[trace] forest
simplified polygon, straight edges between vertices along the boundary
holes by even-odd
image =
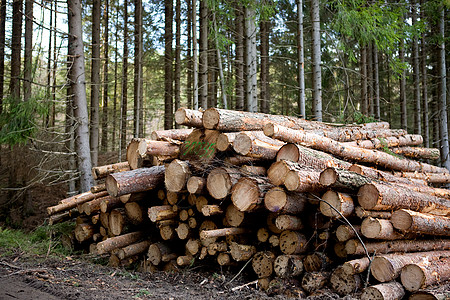
[[[1,0],[0,19],[0,182],[2,211],[20,203],[21,214],[28,214],[29,191],[37,186],[60,187],[70,195],[88,190],[93,183],[91,168],[100,164],[124,161],[127,143],[134,137],[148,137],[153,130],[175,128],[174,113],[180,108],[205,109],[213,107],[292,116],[331,123],[363,123],[381,120],[389,122],[392,128],[401,128],[424,137],[424,147],[440,148],[441,152],[440,165],[450,169],[448,134],[449,129],[447,100],[449,84],[446,78],[450,71],[449,38],[449,0],[407,1],[279,0],[211,1],[73,0],[65,1]],[[9,212],[6,218],[13,223]]]

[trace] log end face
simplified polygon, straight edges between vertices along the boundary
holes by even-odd
[[[219,123],[220,119],[220,115],[218,111],[214,108],[210,108],[204,111],[202,119],[203,125],[206,129],[215,129]]]
[[[233,142],[233,148],[238,154],[242,155],[246,155],[250,152],[252,145],[252,141],[250,137],[247,134],[241,133],[239,134],[238,134]]]
[[[186,112],[184,108],[179,108],[175,113],[175,120],[176,124],[184,124],[184,123],[186,119]]]
[[[272,184],[277,185],[277,186],[282,184],[283,182],[288,169],[283,159],[272,164],[268,170],[267,173],[268,178]]]
[[[286,204],[287,200],[287,198],[286,194],[282,188],[278,187],[275,187],[271,189],[265,194],[264,202],[265,208],[271,212],[277,212],[281,210]]]
[[[369,217],[365,219],[364,219],[361,225],[361,232],[365,237],[374,239],[378,237],[382,229],[382,226],[379,220],[375,218]]]
[[[411,215],[409,214],[404,210],[398,210],[393,213],[391,217],[391,221],[393,225],[393,227],[399,230],[408,230],[412,225],[413,220],[412,219]]]
[[[327,168],[327,169],[323,171],[320,175],[319,181],[321,185],[325,186],[329,186],[335,183],[337,179],[337,175],[336,171],[332,168]]]
[[[178,192],[182,190],[185,186],[188,178],[190,174],[189,167],[185,161],[178,160],[176,159],[170,163],[165,172],[165,185],[168,191],[174,192]]]
[[[230,178],[226,171],[220,169],[216,169],[211,171],[207,178],[207,189],[210,195],[214,198],[219,200],[225,198],[229,193],[231,189],[232,185]]]
[[[339,211],[341,210],[341,204],[340,202],[338,193],[334,191],[329,190],[322,196],[322,200],[325,200],[320,202],[320,210],[322,214],[328,217],[340,217],[340,216],[332,207]]]
[[[287,172],[285,177],[284,180],[284,184],[287,190],[290,191],[296,191],[300,188],[298,176],[297,172],[296,172],[292,170]]]
[[[402,268],[401,277],[400,275],[401,282],[405,289],[411,292],[417,291],[422,288],[425,282],[426,275],[425,275],[423,270],[418,266],[413,264],[409,264]]]
[[[372,262],[371,270],[371,274],[375,277],[374,278],[381,282],[387,282],[391,281],[395,278],[397,274],[394,271],[394,269],[391,263],[387,258],[383,257],[375,257]]]
[[[119,189],[118,184],[116,180],[112,175],[108,175],[105,181],[106,188],[109,195],[115,197],[116,197],[120,196],[118,192]]]
[[[228,148],[230,143],[227,135],[223,134],[220,134],[217,139],[216,145],[216,149],[219,151],[226,151]]]
[[[286,160],[291,161],[298,162],[299,158],[299,152],[298,147],[294,144],[285,144],[287,145],[283,145],[279,150],[277,154],[276,160],[278,161],[281,160]]]
[[[231,200],[238,210],[243,212],[250,210],[255,207],[254,206],[258,204],[259,198],[260,196],[258,184],[249,178],[245,177],[239,180],[233,187],[232,191]]]
[[[358,194],[358,201],[361,206],[365,209],[370,210],[374,208],[377,204],[381,196],[376,186],[372,184],[365,184],[359,189]]]
[[[276,132],[276,125],[272,123],[267,123],[269,124],[264,125],[263,130],[264,134],[269,137],[273,137],[273,136]]]

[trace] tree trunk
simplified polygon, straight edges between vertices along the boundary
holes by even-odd
[[[419,289],[423,289],[429,286],[434,285],[440,284],[450,279],[450,258],[446,257],[438,260],[428,261],[423,261],[419,263],[415,264],[410,264],[403,267],[400,276],[402,285],[406,288],[405,289],[411,292],[418,291]]]
[[[268,20],[260,20],[260,38],[261,42],[260,47],[260,55],[261,59],[260,66],[260,90],[261,108],[261,112],[266,113],[270,113],[270,109],[269,74],[270,65],[269,64],[269,45],[270,23]]]
[[[92,45],[91,78],[91,86],[90,129],[90,143],[91,159],[93,167],[97,166],[98,160],[99,134],[99,105],[100,83],[100,36],[101,4],[101,0],[94,0],[92,6]]]
[[[199,96],[198,89],[199,89],[198,85],[199,69],[198,54],[197,47],[198,49],[197,38],[197,2],[196,0],[192,0],[192,28],[193,62],[193,104],[192,108],[196,110],[199,109]]]
[[[6,12],[7,0],[1,0],[0,5],[0,114],[2,113],[3,109],[4,87],[5,64],[5,41],[6,35],[5,37],[6,21]]]
[[[247,111],[252,112],[258,112],[257,93],[257,62],[256,29],[256,13],[251,3],[244,6],[245,37],[246,55],[246,67],[247,71],[246,76],[246,101]]]
[[[165,106],[164,115],[164,129],[169,129],[173,128],[173,53],[172,55],[173,49],[172,45],[173,41],[173,30],[172,26],[173,20],[173,0],[164,0],[165,23],[165,27],[164,40],[165,45],[164,56],[164,68],[165,72],[164,79],[164,108]]]
[[[122,61],[123,59],[122,74],[122,91],[121,102],[120,125],[120,140],[119,157],[121,160],[122,154],[122,150],[125,149],[127,142],[127,129],[128,91],[128,57],[129,53],[128,44],[129,40],[128,33],[128,0],[124,0],[124,7],[123,5],[124,13],[124,27],[123,31],[124,36],[123,45],[123,54]]]
[[[142,95],[143,91],[143,78],[142,74],[143,68],[143,62],[142,58],[143,54],[143,27],[142,29],[143,15],[142,0],[134,0],[135,9],[134,24],[134,73],[134,117],[133,121],[134,133],[134,137],[142,137],[143,129],[143,122],[142,118],[143,112],[143,99]]]
[[[109,238],[97,244],[97,252],[99,255],[104,254],[118,248],[121,248],[127,246],[136,242],[144,236],[143,232],[137,231],[139,232],[134,232],[114,237]]]
[[[373,103],[374,113],[374,115],[375,119],[380,120],[381,116],[380,109],[380,83],[379,72],[378,49],[376,43],[372,43],[373,63],[374,68],[373,73],[374,95]]]
[[[412,58],[413,74],[414,96],[415,111],[414,112],[414,132],[417,134],[422,134],[422,120],[421,103],[420,75],[419,52],[419,47],[418,34],[414,32],[413,36],[412,47]],[[417,8],[417,4],[416,0],[412,0],[410,6],[411,4],[411,16],[413,29],[417,24],[417,17],[418,13]]]
[[[298,74],[298,83],[299,87],[298,94],[298,112],[300,117],[306,119],[306,112],[305,89],[305,85],[304,62],[304,44],[303,21],[303,0],[297,0],[297,15],[298,19],[297,44],[297,52],[298,60],[297,64]]]
[[[22,26],[23,0],[14,0],[12,6],[12,23],[11,46],[11,67],[10,72],[11,78],[10,80],[9,91],[12,97],[15,102],[20,102],[20,85],[21,63],[21,48]]]
[[[25,38],[24,61],[24,69],[23,73],[24,81],[23,85],[24,93],[24,101],[28,101],[30,99],[32,90],[31,84],[33,79],[32,76],[32,69],[33,57],[32,53],[33,47],[33,6],[34,2],[31,0],[25,0]]]
[[[199,54],[199,75],[200,79],[199,86],[199,102],[200,106],[204,109],[208,109],[208,9],[206,0],[200,0],[200,23]]]
[[[82,26],[81,17],[82,11],[81,2],[77,1],[70,1],[68,10],[69,30],[69,43],[70,53],[73,55],[72,60],[71,73],[70,78],[72,78],[71,87],[73,93],[74,117],[77,123],[76,132],[76,149],[78,160],[78,167],[80,171],[81,192],[88,191],[93,184],[93,180],[91,172],[92,167],[91,162],[89,140],[88,116],[86,96],[84,61],[84,52],[82,34]]]
[[[236,101],[235,108],[238,112],[244,110],[244,103],[245,99],[244,88],[244,29],[244,8],[240,1],[234,1],[233,4],[236,17],[235,28],[235,42],[236,46],[235,55],[235,93]]]
[[[431,214],[417,212],[410,210],[406,209],[402,209],[396,211],[392,214],[391,221],[393,225],[396,229],[401,230],[407,232],[412,232],[422,234],[450,236],[450,218],[448,217],[431,215]]]
[[[404,68],[401,74],[399,82],[400,88],[400,97],[401,115],[400,113],[401,121],[401,128],[406,129],[407,129],[408,125],[407,124],[407,109],[406,88],[406,71]],[[399,45],[399,57],[400,63],[405,63],[405,57],[404,40],[400,38]],[[404,21],[404,17],[402,17],[402,21]]]
[[[394,281],[388,283],[380,284],[368,287],[364,289],[360,299],[365,300],[377,299],[384,300],[399,300],[404,298],[405,292],[403,286],[399,283]]]
[[[101,141],[101,147],[103,152],[106,152],[108,149],[108,127],[109,113],[108,102],[109,98],[108,93],[108,88],[109,84],[108,82],[109,78],[108,74],[109,66],[109,0],[106,0],[105,3],[103,19],[104,21],[103,54],[104,63],[103,64],[103,84],[102,82],[103,90],[103,102],[101,126],[102,130]]]
[[[422,101],[423,123],[423,129],[424,147],[430,147],[430,140],[429,133],[430,135],[429,122],[428,86],[427,71],[427,61],[426,57],[427,53],[427,41],[425,37],[426,32],[422,32],[421,43],[421,65],[422,87]],[[425,20],[425,12],[424,1],[420,0],[420,18]]]
[[[386,136],[382,138],[376,138],[368,140],[359,140],[347,143],[348,145],[355,146],[368,149],[378,149],[388,147],[386,148],[405,146],[416,146],[421,145],[424,141],[421,135],[416,135],[404,134],[406,135],[394,136]]]
[[[360,44],[360,51],[361,55],[360,60],[360,70],[361,84],[360,82],[361,88],[360,102],[361,106],[361,113],[366,116],[368,115],[368,100],[367,85],[368,87],[367,80],[367,48],[364,44]]]
[[[318,121],[322,121],[322,86],[321,63],[321,44],[320,21],[320,4],[319,0],[311,0],[311,12],[312,32],[311,30],[312,38],[312,49],[311,53],[312,67],[312,80],[313,102],[313,116],[314,120]]]
[[[180,107],[181,101],[181,0],[176,0],[175,11],[175,22],[176,26],[175,35],[175,50],[174,83],[174,109],[175,113]],[[175,128],[179,128],[176,122]]]

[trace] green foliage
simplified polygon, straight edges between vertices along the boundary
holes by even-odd
[[[25,143],[28,139],[34,135],[38,129],[37,122],[38,117],[44,116],[48,114],[48,106],[42,101],[43,97],[35,97],[26,102],[17,100],[7,96],[4,103],[4,109],[0,117],[0,144],[7,144],[12,145]]]
[[[358,124],[368,123],[377,122],[377,121],[374,117],[368,116],[365,115],[358,111],[355,111],[353,117],[355,123]]]

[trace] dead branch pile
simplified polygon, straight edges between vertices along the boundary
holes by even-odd
[[[432,287],[450,280],[450,190],[437,187],[450,181],[449,171],[426,162],[439,158],[439,150],[418,147],[422,142],[421,135],[409,135],[406,131],[389,129],[389,124],[382,122],[357,125],[337,126],[290,117],[231,111],[212,108],[202,112],[182,108],[175,113],[176,123],[195,128],[153,132],[152,139],[133,139],[127,147],[127,162],[94,168],[95,178],[105,181],[88,192],[62,200],[60,204],[47,209],[53,223],[79,214],[73,240],[90,247],[90,251],[99,255],[108,254],[111,266],[123,266],[139,260],[143,271],[174,270],[205,260],[214,261],[217,265],[242,267],[250,262],[261,289],[296,296],[319,295],[327,288],[342,296],[358,292],[361,299],[401,299],[408,295],[413,297],[424,294],[441,299]]]

